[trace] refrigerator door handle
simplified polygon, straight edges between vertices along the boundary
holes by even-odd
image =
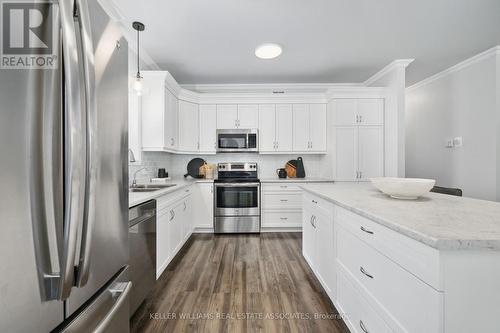
[[[86,112],[86,124],[87,160],[86,162],[87,172],[85,184],[85,208],[83,222],[81,245],[79,256],[79,261],[76,280],[76,286],[80,287],[85,286],[88,280],[90,267],[90,253],[92,237],[92,231],[95,220],[96,208],[96,188],[99,166],[97,146],[97,106],[95,80],[94,50],[90,22],[90,15],[87,1],[81,0],[77,0],[78,20],[80,35],[82,55],[84,91]]]
[[[78,55],[72,1],[59,1],[62,37],[65,97],[65,150],[64,154],[65,166],[64,184],[65,189],[64,200],[65,212],[64,210],[63,247],[57,299],[63,300],[68,297],[75,282],[74,278],[76,249],[78,240],[78,231],[83,219],[86,169],[85,162],[86,143],[84,129],[85,120],[82,115],[82,104],[79,75]]]
[[[129,313],[127,300],[132,287],[132,282],[121,282],[119,288],[109,290],[113,295],[117,297],[115,302],[110,310],[103,319],[98,325],[93,332],[96,333],[103,333],[107,332],[111,324],[117,313],[121,310],[123,306],[127,306],[127,314]]]

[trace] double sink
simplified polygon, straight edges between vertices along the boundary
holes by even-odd
[[[131,192],[151,192],[175,186],[178,184],[148,184],[144,185],[140,184],[142,185],[135,185],[129,188],[130,193]]]

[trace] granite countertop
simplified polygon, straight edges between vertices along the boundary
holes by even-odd
[[[334,182],[334,180],[332,179],[317,177],[295,178],[280,178],[276,177],[270,178],[260,178],[261,183],[317,183]]]
[[[403,200],[393,199],[375,189],[370,183],[353,183],[337,182],[333,184],[304,184],[300,186],[305,190],[317,195],[335,204],[365,217],[402,234],[439,250],[491,250],[500,251],[500,203],[496,202],[466,198],[434,193],[429,193],[417,200]]]
[[[166,188],[155,191],[147,192],[129,192],[129,208],[150,200],[155,199],[162,196],[176,191],[191,185],[195,183],[208,183],[213,182],[213,179],[196,179],[189,177],[187,178],[183,178],[173,179],[163,183],[157,183],[160,184],[176,184],[176,186]],[[154,185],[154,183],[146,182],[148,183],[138,183],[141,184]]]

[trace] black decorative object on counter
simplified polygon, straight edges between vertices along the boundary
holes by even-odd
[[[166,178],[168,177],[168,173],[167,173],[165,168],[159,168],[158,171],[158,178]]]
[[[296,168],[296,177],[299,178],[305,178],[305,172],[304,165],[302,157],[298,157],[296,161],[297,161]]]
[[[283,178],[282,179],[287,177],[287,173],[285,168],[280,168],[276,170],[277,174],[279,178]]]
[[[199,168],[207,162],[204,159],[200,158],[192,158],[194,159],[190,160],[187,166],[187,172],[184,176],[185,178],[189,176],[193,177],[194,178],[202,178],[204,177],[199,174]]]

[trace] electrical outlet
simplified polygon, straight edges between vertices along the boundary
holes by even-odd
[[[463,145],[463,138],[461,137],[455,137],[453,140],[453,147],[462,147]]]

